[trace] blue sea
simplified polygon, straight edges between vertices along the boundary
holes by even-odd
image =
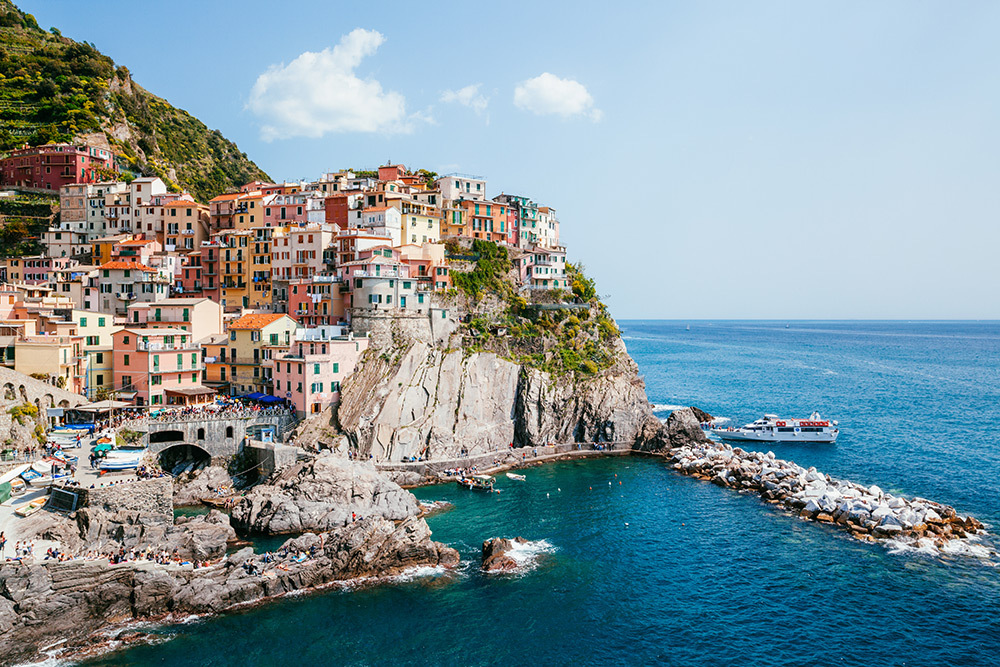
[[[528,470],[525,483],[499,478],[500,494],[480,494],[448,485],[417,490],[420,499],[451,501],[456,508],[428,519],[436,538],[459,549],[465,564],[455,573],[426,572],[386,585],[297,597],[234,614],[158,630],[166,641],[131,648],[87,663],[105,665],[549,665],[993,665],[1000,664],[1000,570],[990,560],[961,556],[937,557],[853,541],[838,530],[790,517],[755,498],[680,476],[656,459],[623,458],[553,464]],[[950,504],[1000,529],[1000,323],[909,322],[631,322],[619,323],[662,419],[676,406],[695,405],[738,426],[767,412],[804,417],[814,410],[839,421],[842,435],[836,445],[773,445],[775,454],[836,476]],[[515,575],[483,575],[477,567],[481,542],[492,536],[522,536],[532,541],[523,551],[525,570]]]

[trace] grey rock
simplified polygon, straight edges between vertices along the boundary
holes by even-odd
[[[306,531],[325,531],[346,525],[355,518],[374,516],[396,521],[419,515],[419,507],[414,496],[381,474],[368,462],[352,462],[345,457],[328,452],[324,453],[285,472],[274,483],[255,487],[233,507],[232,518],[241,529],[249,533],[270,534],[294,533]]]

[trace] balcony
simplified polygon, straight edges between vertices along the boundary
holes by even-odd
[[[351,275],[354,277],[367,278],[401,278],[408,279],[409,275],[400,275],[399,270],[388,270],[380,272],[372,272],[361,270],[354,270]]]
[[[181,234],[187,236],[191,236],[195,235],[195,230],[193,229],[186,229],[181,231]]]
[[[200,346],[192,342],[180,344],[176,343],[172,344],[157,342],[148,342],[138,341],[137,350],[154,352],[175,351],[187,351],[200,350]]]

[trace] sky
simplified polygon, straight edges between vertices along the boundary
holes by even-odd
[[[570,260],[583,263],[618,319],[1000,319],[1000,38],[1000,2],[867,2],[554,2],[404,3],[120,1],[20,0],[19,7],[73,39],[90,42],[130,70],[137,83],[223,132],[275,180],[314,179],[326,171],[401,163],[409,167],[486,176],[489,197],[506,191],[555,208]]]

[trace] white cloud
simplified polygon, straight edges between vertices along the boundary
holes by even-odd
[[[458,90],[445,90],[442,94],[440,100],[447,103],[458,103],[472,109],[478,114],[482,113],[488,108],[489,98],[480,93],[481,84],[477,83],[472,85],[466,86]]]
[[[599,121],[603,113],[594,106],[594,99],[583,85],[573,79],[562,79],[550,73],[546,72],[534,78],[524,81],[515,88],[514,103],[518,108],[540,115],[557,115],[566,118],[581,115],[588,117],[595,122]]]
[[[266,141],[296,137],[318,138],[329,132],[406,132],[412,130],[412,120],[427,120],[407,116],[404,96],[396,92],[384,91],[380,82],[372,78],[362,79],[354,72],[364,58],[375,53],[385,38],[380,32],[358,28],[343,37],[337,45],[319,52],[304,52],[288,64],[274,65],[258,77],[251,91],[248,106],[262,121],[261,135]]]

